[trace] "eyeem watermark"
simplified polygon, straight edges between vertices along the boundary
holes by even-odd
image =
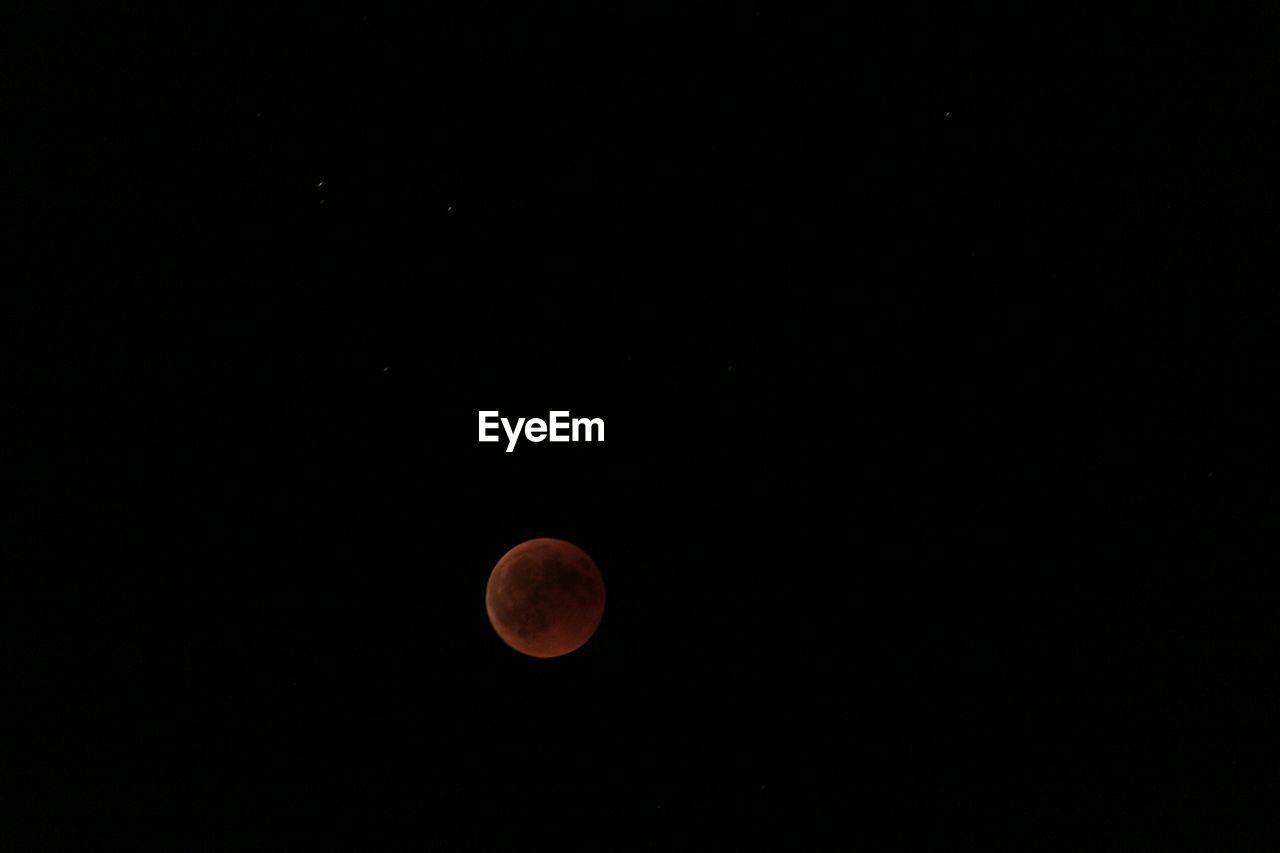
[[[537,443],[546,440],[553,442],[604,442],[604,422],[602,418],[571,418],[569,411],[550,411],[548,419],[532,418],[519,418],[513,423],[495,410],[479,412],[479,443],[500,442],[499,432],[505,432],[507,443],[506,452],[512,452],[521,434],[528,441]]]

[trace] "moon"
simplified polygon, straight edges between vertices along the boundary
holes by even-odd
[[[578,649],[594,634],[603,617],[605,593],[602,577],[594,561],[581,549],[566,541],[550,538],[538,538],[521,543],[506,553],[492,570],[486,589],[486,607],[490,621],[500,638],[517,651],[536,658],[559,657]]]

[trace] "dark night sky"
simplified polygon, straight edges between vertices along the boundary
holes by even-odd
[[[10,238],[0,315],[0,779],[0,848],[60,850],[107,837],[192,850],[875,849],[1162,850],[1199,838],[1225,850],[1262,850],[1275,789],[1276,475],[1277,308],[1262,264],[1275,239],[1273,12],[1258,10],[1210,29],[1179,6],[1091,15],[873,7],[837,16],[757,3],[557,4],[513,11],[491,3],[272,11],[25,8],[4,13],[3,225]],[[569,539],[593,554],[610,601],[599,633],[576,654],[552,662],[518,657],[489,628],[482,599],[489,570],[508,547],[538,535]],[[478,445],[476,410],[530,417],[558,408],[607,420],[604,445]]]

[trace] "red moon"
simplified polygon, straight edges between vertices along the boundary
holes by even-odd
[[[599,570],[590,556],[573,544],[558,539],[540,538],[524,542],[508,551],[494,567],[486,588],[486,606],[489,618],[496,632],[510,647],[532,657],[547,658],[562,656],[579,648],[594,634],[602,619],[605,600],[604,584]]]

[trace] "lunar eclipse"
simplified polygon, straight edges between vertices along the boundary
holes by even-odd
[[[521,653],[538,658],[559,657],[578,649],[594,634],[602,619],[605,600],[604,584],[598,567],[584,551],[569,542],[550,538],[540,538],[524,542],[511,549],[498,562],[491,573],[486,590],[486,607],[491,624],[504,642]]]

